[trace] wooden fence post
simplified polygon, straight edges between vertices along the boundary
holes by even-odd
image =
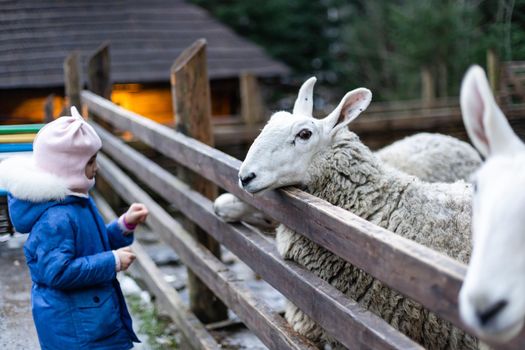
[[[104,42],[88,60],[88,89],[93,92],[109,100],[111,97],[112,86],[110,76],[110,65],[109,42]]]
[[[112,84],[110,74],[110,65],[109,42],[106,41],[99,46],[93,54],[89,57],[87,71],[88,76],[87,79],[87,86],[90,91],[111,101]],[[99,121],[102,125],[113,132],[115,131],[111,124]],[[90,113],[89,117],[97,120],[95,115]]]
[[[429,67],[425,66],[421,68],[422,93],[422,103],[423,107],[428,107],[432,106],[435,102],[435,90],[434,79],[431,71]]]
[[[174,63],[171,69],[171,77],[173,104],[176,120],[176,129],[181,132],[211,146],[214,144],[211,122],[210,90],[207,72],[206,51],[206,40],[199,39],[181,53]],[[206,323],[219,321],[227,319],[227,308],[207,287],[195,274],[188,270],[188,284],[190,303],[190,308],[200,320]],[[217,187],[213,184],[196,174],[183,169],[180,173],[180,177],[194,189],[209,198],[214,199],[218,193]],[[216,256],[220,259],[220,244],[196,225],[192,223],[188,229],[197,240],[205,246]]]
[[[239,78],[240,82],[241,112],[241,116],[245,124],[252,125],[262,122],[264,117],[265,110],[259,85],[256,76],[248,72],[242,72]]]
[[[64,74],[65,95],[66,99],[65,104],[65,109],[68,110],[74,105],[80,112],[81,106],[80,96],[81,86],[81,78],[79,58],[79,54],[76,50],[67,56],[63,64]]]
[[[44,107],[44,123],[48,123],[54,120],[54,99],[55,95],[54,94],[50,94],[46,99]]]
[[[110,70],[110,65],[109,42],[107,41],[102,43],[88,59],[87,76],[87,88],[94,93],[105,98],[106,99],[111,100],[112,85]],[[97,120],[96,116],[89,112],[89,118],[96,120],[109,130],[115,133],[115,129],[108,123]]]
[[[109,42],[103,42],[89,58],[88,60],[87,75],[88,73],[87,82],[88,90],[109,100],[111,99],[112,84],[110,74],[110,65]],[[107,182],[100,178],[96,181],[96,188],[105,198],[108,202],[116,211],[120,211],[125,205],[124,201],[119,197]],[[112,132],[114,132],[114,128],[108,123],[98,119],[95,114],[89,113],[89,117],[95,120]]]
[[[493,48],[487,50],[486,56],[487,64],[487,72],[488,78],[492,92],[493,92],[494,96],[498,96],[500,70],[499,59],[497,54]]]

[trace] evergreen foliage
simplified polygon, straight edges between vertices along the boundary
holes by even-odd
[[[241,35],[260,44],[274,57],[286,63],[301,77],[315,75],[343,91],[365,84],[375,92],[374,99],[396,99],[419,98],[421,93],[421,69],[426,68],[434,79],[435,90],[438,96],[457,96],[461,78],[468,66],[474,63],[485,65],[486,51],[490,48],[496,51],[503,60],[525,60],[525,0],[395,0],[391,1],[371,0],[268,0],[257,3],[239,0],[220,1],[206,0],[191,0],[195,3],[207,9],[220,20],[230,26]]]

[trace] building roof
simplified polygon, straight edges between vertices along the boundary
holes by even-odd
[[[0,88],[58,87],[63,85],[63,60],[73,50],[80,50],[84,68],[88,57],[105,41],[109,40],[110,48],[112,81],[122,83],[168,82],[171,65],[181,52],[199,38],[207,39],[208,73],[211,79],[235,77],[242,71],[249,71],[261,77],[287,74],[289,70],[284,64],[270,58],[260,47],[236,34],[230,29],[213,18],[204,9],[180,0],[73,0],[0,0]]]

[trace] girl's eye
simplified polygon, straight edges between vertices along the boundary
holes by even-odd
[[[304,140],[308,140],[311,137],[312,133],[310,130],[306,129],[302,129],[296,136]]]

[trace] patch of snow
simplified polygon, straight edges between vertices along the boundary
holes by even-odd
[[[125,296],[133,295],[140,296],[143,291],[138,285],[135,281],[135,280],[121,272],[117,274],[117,278],[119,281],[122,291]]]

